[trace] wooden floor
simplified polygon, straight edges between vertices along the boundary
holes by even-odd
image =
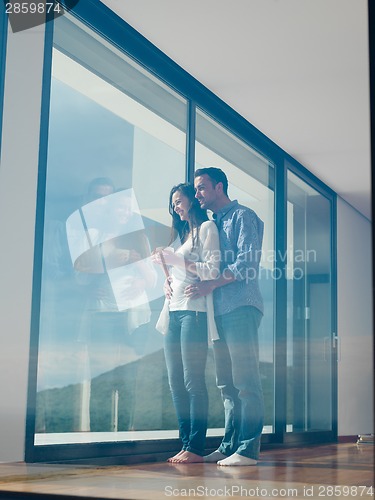
[[[374,474],[373,445],[358,445],[350,443],[342,443],[320,446],[271,450],[263,451],[258,466],[242,467],[221,467],[214,464],[197,464],[143,463],[135,465],[111,467],[73,466],[13,463],[9,464],[0,464],[0,498],[12,498],[25,499],[34,498],[33,493],[46,494],[53,498],[130,499],[205,498],[263,498],[267,499],[282,498],[314,499],[331,498],[370,498],[374,496]]]

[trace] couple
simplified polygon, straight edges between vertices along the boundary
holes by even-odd
[[[172,276],[166,283],[166,302],[158,322],[163,323],[167,316],[164,347],[170,388],[178,420],[182,450],[168,461],[182,463],[209,462],[224,466],[256,465],[259,454],[264,410],[259,370],[258,343],[258,329],[263,313],[263,304],[258,285],[259,260],[263,234],[263,223],[252,210],[229,199],[227,192],[228,183],[225,173],[216,167],[198,169],[195,173],[194,187],[188,184],[180,184],[171,189],[169,204],[174,236],[179,236],[180,244],[174,251],[167,249],[155,254],[155,262],[169,267]],[[217,385],[221,392],[225,413],[225,433],[219,448],[211,454],[204,456],[208,408],[208,398],[205,380],[208,334],[213,341]],[[208,220],[206,209],[213,211],[214,221]]]

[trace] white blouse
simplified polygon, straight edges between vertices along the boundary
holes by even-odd
[[[214,222],[207,221],[201,224],[199,232],[199,244],[197,248],[192,249],[192,239],[191,235],[174,253],[184,259],[195,263],[197,274],[191,272],[184,267],[174,266],[171,270],[172,281],[171,285],[173,293],[169,303],[169,311],[186,310],[206,312],[206,302],[204,297],[200,297],[194,299],[186,297],[184,293],[186,286],[192,284],[205,280],[214,279],[218,278],[220,267],[219,244],[218,230]]]
[[[190,237],[174,252],[185,259],[195,263],[197,274],[192,273],[185,268],[174,266],[171,271],[172,281],[171,285],[173,292],[170,302],[166,299],[162,312],[155,328],[165,334],[168,328],[169,311],[186,310],[203,312],[207,312],[207,319],[209,335],[213,341],[218,338],[214,316],[212,293],[206,296],[193,299],[185,296],[184,292],[187,285],[196,283],[200,281],[210,280],[218,278],[220,271],[220,251],[218,230],[214,221],[204,221],[199,228],[199,243],[197,248],[192,249],[192,238]]]

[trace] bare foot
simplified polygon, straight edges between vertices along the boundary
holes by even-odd
[[[182,450],[174,456],[169,458],[169,459],[166,460],[169,462],[173,462],[177,461],[177,460],[184,452],[184,450]]]
[[[187,464],[185,463],[202,463],[203,461],[203,457],[194,453],[188,451],[184,451],[175,461],[175,462]]]

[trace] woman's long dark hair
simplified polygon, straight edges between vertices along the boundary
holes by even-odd
[[[202,223],[203,222],[208,220],[208,218],[206,210],[202,209],[198,201],[195,197],[195,190],[192,184],[186,183],[181,183],[171,188],[169,199],[169,212],[172,217],[171,240],[169,244],[176,240],[177,236],[179,237],[182,243],[186,240],[190,230],[192,233],[192,249],[197,247],[199,242],[199,228]],[[176,213],[173,208],[172,198],[175,192],[179,192],[190,200],[191,204],[190,208],[188,212],[189,217],[189,221],[182,221],[177,213]]]

